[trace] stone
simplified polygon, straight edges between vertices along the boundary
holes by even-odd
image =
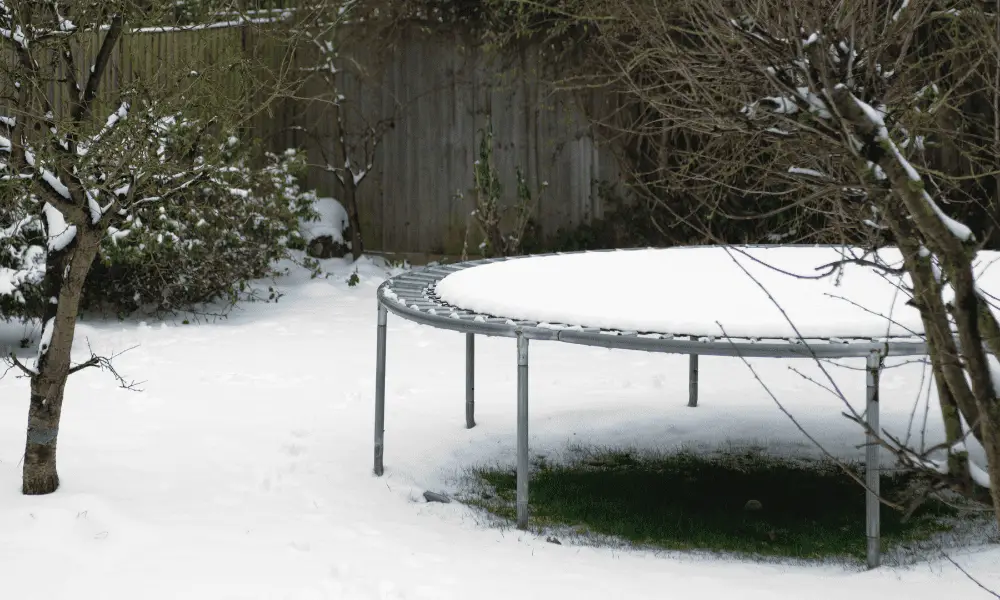
[[[425,491],[423,495],[426,501],[429,502],[450,503],[451,499],[445,495],[430,491]]]
[[[322,259],[343,257],[350,251],[346,244],[335,241],[331,235],[321,235],[311,240],[307,246],[307,253],[310,257]]]

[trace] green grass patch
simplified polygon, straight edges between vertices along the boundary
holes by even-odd
[[[641,456],[629,452],[611,451],[594,454],[568,465],[536,464],[532,470],[530,493],[531,523],[535,528],[560,530],[585,535],[610,536],[633,544],[675,550],[705,550],[806,559],[849,556],[863,559],[865,551],[865,490],[833,463],[793,461],[768,457],[754,451],[707,456],[686,452],[660,456]],[[925,540],[937,532],[948,530],[958,510],[930,500],[905,523],[898,511],[882,506],[882,542],[887,546]],[[504,467],[475,470],[476,490],[467,501],[505,520],[514,520],[516,481],[514,469]],[[900,497],[910,482],[906,476],[882,477],[883,497]],[[859,465],[850,465],[855,472],[863,473]]]

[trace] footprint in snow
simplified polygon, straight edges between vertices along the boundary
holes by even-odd
[[[286,454],[292,457],[298,457],[305,453],[306,449],[302,446],[293,443],[291,444],[286,444],[282,447],[282,451]]]

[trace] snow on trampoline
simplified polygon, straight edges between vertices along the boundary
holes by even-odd
[[[910,299],[898,276],[886,275],[864,264],[842,264],[845,259],[865,256],[861,249],[836,247],[688,247],[680,248],[616,251],[527,257],[478,265],[448,275],[437,284],[436,292],[443,301],[466,310],[514,319],[663,334],[751,338],[855,338],[910,337],[923,333],[918,311],[905,303]],[[1000,268],[989,268],[1000,253],[981,251],[977,271],[981,288],[1000,294]],[[886,264],[900,267],[901,257],[897,249],[884,249],[877,257]]]

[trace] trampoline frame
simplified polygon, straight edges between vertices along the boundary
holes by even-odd
[[[698,405],[699,356],[759,357],[824,359],[866,357],[866,451],[865,455],[867,563],[870,569],[879,566],[881,560],[880,527],[880,452],[876,433],[879,429],[879,379],[884,358],[888,356],[920,356],[928,354],[926,343],[919,337],[782,339],[778,338],[731,338],[666,334],[585,327],[571,324],[547,323],[483,314],[450,305],[436,294],[437,283],[452,273],[484,264],[531,257],[511,257],[476,260],[452,264],[434,265],[412,270],[387,280],[378,289],[374,472],[378,477],[384,473],[384,437],[387,313],[392,313],[406,320],[436,328],[464,333],[466,338],[466,385],[465,415],[467,428],[475,427],[475,335],[515,338],[517,351],[517,453],[516,520],[518,528],[524,530],[528,525],[529,456],[528,451],[529,398],[528,389],[529,365],[529,340],[552,341],[609,348],[689,355],[689,407]],[[590,252],[627,252],[631,250],[607,250]]]

